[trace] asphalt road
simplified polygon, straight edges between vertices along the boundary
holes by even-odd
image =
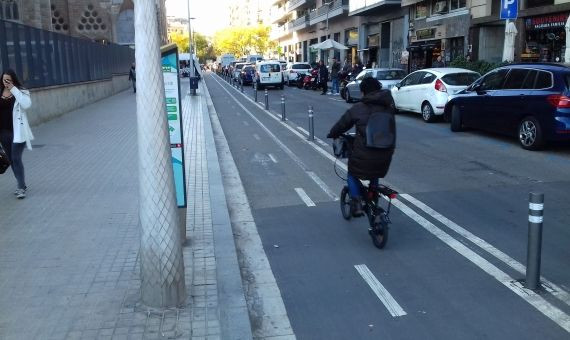
[[[403,193],[392,212],[390,238],[385,249],[377,250],[368,237],[366,219],[342,220],[337,199],[343,183],[335,174],[330,154],[332,149],[325,137],[329,129],[349,106],[337,96],[320,96],[319,92],[289,88],[268,90],[270,113],[252,101],[253,93],[249,86],[242,93],[211,73],[205,79],[247,194],[260,235],[285,303],[294,331],[299,339],[570,339],[570,222],[569,198],[570,146],[558,145],[539,153],[522,150],[514,140],[480,132],[452,133],[446,123],[425,124],[419,115],[403,113],[397,116],[398,145],[386,182]],[[545,287],[536,293],[521,288],[526,260],[528,217],[528,195],[530,191],[544,192],[546,198],[542,253],[542,274]],[[308,104],[313,106],[315,117],[315,135],[321,142],[306,142]],[[279,122],[281,94],[286,98],[287,124]],[[258,92],[258,102],[262,103],[264,92]],[[372,288],[380,289],[379,297]],[[372,275],[362,275],[368,269]]]

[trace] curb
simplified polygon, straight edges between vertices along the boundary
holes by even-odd
[[[202,112],[204,116],[204,132],[208,166],[208,177],[212,214],[212,219],[214,235],[215,255],[217,271],[216,273],[218,289],[219,310],[221,333],[221,339],[253,339],[247,304],[245,299],[237,253],[224,189],[217,151],[207,105],[206,97],[210,97],[204,79],[201,83],[204,92],[200,93]]]

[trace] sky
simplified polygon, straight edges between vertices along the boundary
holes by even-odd
[[[192,21],[192,29],[203,34],[212,36],[217,30],[222,29],[228,25],[229,17],[229,0],[166,0],[166,7],[167,15],[187,18],[188,8],[188,2],[190,2],[190,16],[197,18]]]

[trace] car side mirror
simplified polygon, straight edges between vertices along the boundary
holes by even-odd
[[[395,84],[395,86],[398,90],[402,87],[402,83],[400,82],[399,82]]]

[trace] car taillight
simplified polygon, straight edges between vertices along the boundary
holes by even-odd
[[[445,84],[439,79],[437,79],[435,83],[435,90],[438,91],[443,92],[447,92],[447,90]]]
[[[547,101],[552,105],[557,108],[570,108],[570,98],[566,96],[562,95],[551,95],[547,97]]]

